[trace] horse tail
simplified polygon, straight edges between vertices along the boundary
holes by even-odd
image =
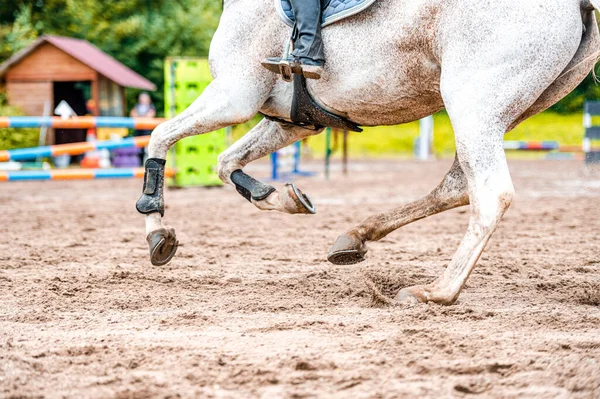
[[[598,42],[598,26],[594,11],[600,11],[600,0],[581,0],[581,6],[584,13],[582,14],[584,26],[584,31],[582,39],[582,44],[580,45],[580,49],[591,42]],[[592,59],[595,59],[595,65],[600,61],[600,48],[575,65],[577,66]],[[596,82],[600,84],[600,78],[597,76],[595,66],[592,70],[592,74]]]

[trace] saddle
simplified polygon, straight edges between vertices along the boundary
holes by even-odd
[[[301,74],[284,74],[284,80],[293,82],[294,87],[291,114],[291,124],[305,128],[317,130],[328,127],[358,132],[363,130],[354,123],[321,107],[312,97],[308,91],[305,77]],[[364,11],[377,0],[326,0],[323,5],[322,20],[322,28]],[[293,28],[295,24],[295,19],[290,0],[275,0],[275,5],[279,15],[284,23]],[[265,115],[268,119],[289,124],[290,122],[269,115]]]
[[[359,13],[365,10],[373,4],[377,0],[326,0],[323,5],[322,16],[322,28]],[[290,0],[275,0],[275,4],[277,11],[284,23],[291,27],[293,27],[295,23],[295,18]]]

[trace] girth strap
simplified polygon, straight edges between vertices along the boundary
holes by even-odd
[[[327,127],[357,132],[363,131],[358,125],[340,116],[334,114],[326,110],[316,103],[308,91],[305,77],[301,74],[293,74],[293,81],[294,87],[291,114],[291,121],[261,113],[268,119],[286,125],[296,126],[311,130],[320,130]]]
[[[291,117],[292,121],[298,124],[328,127],[357,132],[363,131],[358,125],[344,118],[334,114],[326,110],[316,103],[308,91],[305,77],[301,74],[294,74],[293,84],[294,90],[291,113]]]

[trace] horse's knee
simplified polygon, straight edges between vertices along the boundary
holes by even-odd
[[[223,159],[223,154],[221,153],[218,157],[218,159],[217,172],[220,179],[223,183],[228,184],[229,182],[229,176],[232,172],[228,172],[227,166],[227,162]]]
[[[169,149],[172,145],[167,134],[169,120],[158,125],[152,132],[148,146],[148,152],[150,158],[155,158],[166,159],[167,153]]]

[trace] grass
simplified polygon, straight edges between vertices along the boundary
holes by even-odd
[[[419,133],[419,122],[413,122],[403,125],[375,127],[368,127],[361,133],[350,133],[349,146],[349,154],[354,157],[380,157],[399,156],[412,157],[413,151],[413,144]],[[582,123],[583,119],[582,114],[559,115],[555,113],[547,112],[538,115],[526,121],[505,136],[506,140],[538,141],[549,140],[556,140],[562,145],[581,145],[584,131]],[[454,133],[448,116],[444,111],[434,116],[435,125],[434,134],[434,151],[437,156],[451,156],[455,153]],[[325,148],[325,134],[310,138],[309,144],[314,154],[324,154]]]
[[[38,146],[39,136],[40,129],[22,128],[2,128],[0,131],[0,150],[7,150],[19,148],[33,147]],[[13,107],[0,104],[0,115],[5,116],[3,115],[23,116],[24,114],[21,110],[16,107]]]
[[[354,157],[379,157],[412,158],[414,143],[419,134],[419,121],[402,125],[374,127],[366,127],[362,133],[350,133],[349,140],[349,156]],[[506,140],[538,141],[549,140],[557,141],[562,145],[581,146],[584,129],[582,124],[583,118],[582,113],[563,115],[550,112],[545,112],[529,119],[507,134]],[[448,116],[444,111],[434,115],[435,126],[434,133],[434,154],[439,157],[448,157],[453,155],[455,151],[454,136],[452,127]],[[37,146],[38,129],[0,129],[0,150],[14,148]],[[309,138],[309,144],[313,157],[322,158],[325,154],[325,133]],[[260,116],[245,124],[234,127],[233,138],[238,139],[259,122]],[[519,153],[519,156],[538,156],[541,154],[527,154]],[[595,118],[594,123],[600,125],[600,118]]]
[[[413,158],[413,144],[419,133],[419,121],[402,125],[374,127],[366,127],[362,133],[350,133],[349,140],[349,154],[353,157],[398,157]],[[584,131],[582,113],[564,115],[551,112],[546,112],[535,116],[526,121],[505,136],[506,140],[533,141],[556,140],[562,145],[581,145]],[[451,156],[455,153],[454,133],[448,116],[444,111],[434,115],[434,153],[439,157],[446,157]],[[318,158],[323,157],[325,153],[325,133],[309,138],[309,146],[314,156]],[[234,130],[234,139],[238,139],[261,119],[257,118],[247,124],[236,126]],[[600,118],[593,122],[600,125]]]

